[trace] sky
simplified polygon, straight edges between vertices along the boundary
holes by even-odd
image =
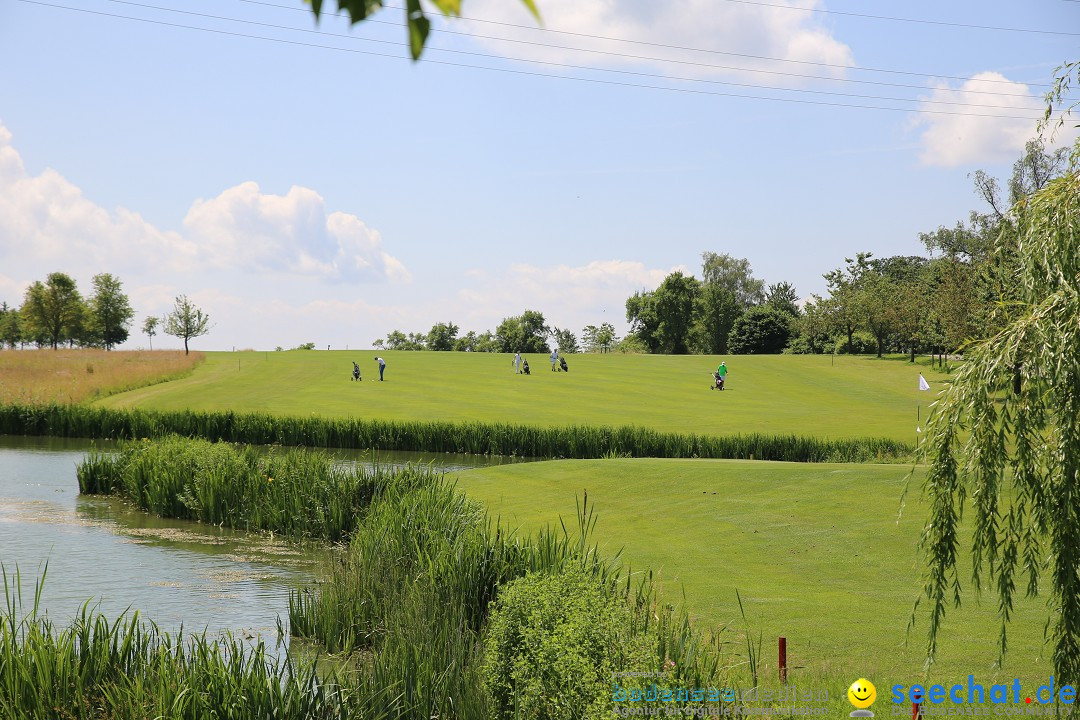
[[[494,330],[502,318],[538,309],[551,325],[575,331],[607,321],[626,334],[625,298],[654,288],[673,270],[699,275],[705,250],[749,259],[756,278],[793,284],[801,298],[826,291],[822,275],[862,250],[879,256],[926,254],[918,233],[954,225],[980,206],[970,175],[980,169],[1005,180],[1036,128],[1056,66],[1080,58],[1080,1],[908,0],[538,0],[540,24],[515,0],[462,0],[463,19],[435,17],[428,47],[419,63],[409,60],[400,0],[389,0],[373,20],[354,26],[331,12],[317,22],[301,0],[0,0],[0,301],[19,306],[29,284],[56,271],[69,273],[88,294],[92,275],[108,271],[120,279],[136,314],[126,349],[147,347],[143,318],[164,315],[182,293],[211,316],[211,333],[191,343],[194,349],[367,348],[393,330],[426,333],[435,322],[453,322],[464,332]],[[183,347],[180,339],[158,336],[153,347]]]

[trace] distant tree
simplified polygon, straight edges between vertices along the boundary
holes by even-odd
[[[427,339],[426,335],[421,333],[409,332],[406,345],[403,349],[413,351],[422,351],[427,349],[426,343]]]
[[[476,352],[478,337],[476,331],[468,331],[465,335],[456,339],[453,350],[463,352]]]
[[[183,339],[186,356],[189,352],[189,340],[206,334],[210,331],[209,316],[196,306],[184,294],[176,297],[173,311],[166,315],[164,319],[164,333]]]
[[[590,352],[598,352],[602,353],[609,352],[617,343],[618,341],[613,324],[608,323],[604,323],[599,327],[589,325],[584,328],[582,332],[583,342],[586,350]]]
[[[801,349],[794,349],[789,339],[789,346],[793,351],[814,354],[826,352],[826,345],[830,343],[829,333],[830,327],[826,302],[820,296],[812,295],[810,301],[806,303],[799,317],[795,319],[791,327],[792,333],[798,337]]]
[[[828,310],[829,321],[837,331],[846,335],[846,352],[853,352],[854,344],[853,335],[860,326],[862,314],[860,304],[860,294],[862,279],[870,268],[872,253],[862,252],[857,254],[855,259],[846,258],[847,267],[836,269],[824,275],[830,294],[827,304],[822,307]]]
[[[697,295],[695,308],[694,345],[700,351],[707,354],[727,354],[730,334],[735,321],[742,313],[743,309],[730,289],[719,284],[704,283]]]
[[[565,330],[554,327],[551,334],[552,341],[559,350],[560,354],[572,354],[580,352],[577,339],[573,333],[569,330]]]
[[[384,348],[384,342],[382,338],[380,338],[373,341],[373,348],[380,350]]]
[[[749,309],[736,320],[732,329],[730,340],[730,352],[737,354],[777,354],[782,352],[788,341],[790,334],[791,317],[787,314],[767,305],[763,305]]]
[[[292,349],[296,350],[314,351],[316,346],[314,342],[309,342],[300,344]]]
[[[93,334],[108,351],[116,345],[121,344],[128,339],[128,329],[134,315],[127,296],[122,291],[122,284],[119,279],[107,272],[93,276],[92,283],[94,290],[89,302],[89,326]]]
[[[477,336],[476,344],[472,352],[500,352],[500,342],[497,336],[490,331],[486,331]]]
[[[765,304],[770,306],[795,318],[799,316],[800,312],[798,305],[799,298],[796,290],[794,286],[787,282],[778,283],[770,285],[765,295]]]
[[[658,288],[651,292],[637,293],[626,301],[627,318],[632,330],[645,344],[651,352],[671,354],[687,354],[690,349],[691,331],[694,321],[694,308],[700,284],[696,278],[677,271],[667,276]]]
[[[742,310],[761,303],[765,301],[764,281],[753,277],[750,262],[746,259],[738,259],[726,254],[720,254],[706,251],[702,254],[703,264],[703,285],[715,285],[730,291]]]
[[[522,352],[533,353],[541,352],[546,353],[551,351],[545,339],[551,334],[542,314],[536,311],[526,310],[522,315],[505,318],[496,329],[495,335],[498,340],[499,352],[510,353]]]
[[[451,323],[436,323],[427,334],[426,339],[426,346],[428,350],[437,351],[449,351],[454,349],[459,327]]]
[[[37,280],[27,289],[20,315],[29,336],[42,339],[55,350],[62,343],[73,339],[78,335],[84,310],[81,296],[78,291],[74,280],[69,276],[60,272],[54,272],[49,275],[45,283]]]
[[[394,330],[387,334],[386,343],[386,348],[390,350],[398,350],[405,349],[405,347],[408,343],[408,338],[404,333],[398,330]]]
[[[626,318],[630,326],[631,334],[640,341],[646,352],[654,353],[660,351],[660,343],[658,333],[660,321],[657,311],[655,292],[642,291],[636,292],[626,300]]]
[[[151,350],[152,350],[152,339],[157,333],[157,329],[160,319],[154,316],[149,316],[145,318],[142,328],[143,333],[148,336]]]
[[[0,347],[6,344],[11,349],[15,349],[21,341],[22,335],[18,310],[9,306],[5,301],[0,308]]]

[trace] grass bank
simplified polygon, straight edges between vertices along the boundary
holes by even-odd
[[[536,463],[472,470],[455,475],[460,488],[525,534],[574,512],[575,497],[587,490],[599,513],[595,535],[601,554],[622,550],[624,562],[658,571],[667,597],[685,595],[686,606],[702,626],[726,624],[741,616],[734,592],[740,592],[752,628],[764,636],[766,665],[775,673],[777,636],[786,636],[796,681],[833,676],[870,678],[879,689],[898,683],[911,684],[922,677],[927,616],[920,613],[909,637],[906,630],[913,604],[922,586],[916,545],[926,519],[916,477],[904,514],[898,519],[899,501],[908,466],[820,465],[703,460],[614,459]],[[968,585],[962,608],[949,610],[941,633],[939,658],[930,675],[950,685],[973,673],[980,682],[1023,680],[1043,684],[1051,676],[1050,650],[1044,648],[1042,627],[1048,611],[1045,598],[1018,601],[1010,631],[1009,651],[1002,669],[996,669],[998,626],[995,594],[987,592],[978,603]]]
[[[110,351],[86,349],[72,350],[0,350],[0,403],[79,403],[134,389],[185,377],[206,358],[202,353],[185,354],[179,351]]]
[[[721,436],[669,433],[642,427],[565,426],[547,427],[478,422],[402,421],[314,416],[294,417],[251,412],[114,410],[88,406],[7,404],[0,407],[0,434],[119,439],[156,438],[169,434],[251,444],[504,455],[531,457],[594,458],[615,455],[638,457],[728,458],[810,462],[851,462],[890,461],[908,457],[913,449],[902,442],[879,438],[828,439],[789,435],[741,434]]]
[[[715,436],[742,433],[808,436],[829,439],[872,436],[913,444],[921,410],[923,417],[934,392],[918,392],[918,375],[921,371],[936,389],[946,376],[924,364],[914,366],[903,360],[848,356],[727,356],[729,388],[722,393],[708,390],[721,357],[597,354],[568,356],[569,373],[550,372],[546,356],[530,356],[531,376],[513,374],[512,355],[444,352],[379,352],[387,360],[386,381],[380,383],[372,351],[316,351],[207,353],[207,362],[186,379],[105,398],[101,406],[164,410],[251,411],[294,416],[360,417],[401,422],[436,419],[461,424],[476,422],[544,427],[633,425],[667,433]],[[364,380],[358,384],[350,380],[353,360],[362,366]]]

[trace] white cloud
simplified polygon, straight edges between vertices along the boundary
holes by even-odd
[[[1023,151],[1025,143],[1036,135],[1036,118],[1041,111],[1042,99],[1031,92],[1027,85],[1010,81],[999,73],[982,71],[955,88],[946,82],[937,83],[930,96],[922,98],[921,108],[925,110],[947,110],[958,114],[921,113],[911,124],[920,131],[920,161],[926,165],[953,167],[1014,161]],[[993,107],[965,108],[954,105],[935,104],[933,101],[989,105]],[[1016,116],[1012,118],[982,117],[978,115]],[[1058,142],[1066,142],[1069,138],[1059,137]]]
[[[83,196],[81,189],[50,168],[35,176],[29,174],[12,142],[12,134],[0,123],[0,265],[19,282],[28,282],[60,268],[89,274],[108,271],[123,277],[136,275],[146,284],[213,269],[258,275],[269,272],[353,283],[378,280],[409,281],[409,272],[383,248],[381,236],[355,216],[340,212],[327,213],[323,199],[313,190],[295,186],[284,196],[262,194],[254,182],[244,182],[209,200],[196,200],[185,218],[183,232],[161,230],[131,210],[122,207],[110,212]]]
[[[842,77],[845,68],[855,65],[850,47],[836,39],[812,9],[823,4],[817,0],[776,0],[785,7],[771,7],[704,0],[594,0],[545,0],[540,6],[545,29],[631,41],[638,43],[610,41],[532,29],[536,22],[522,10],[522,3],[505,0],[472,0],[466,11],[466,16],[529,26],[524,29],[478,22],[462,22],[473,33],[565,47],[545,47],[486,39],[479,41],[507,57],[593,66],[629,66],[673,76],[723,78],[768,85],[797,83],[793,78],[749,72],[756,69]],[[841,66],[812,68],[767,60],[762,57]],[[622,56],[583,52],[581,48],[621,54]],[[713,49],[724,53],[700,51]]]
[[[346,281],[389,279],[408,280],[410,276],[402,264],[383,250],[381,237],[378,232],[369,228],[356,216],[340,212],[327,214],[323,198],[311,189],[295,186],[284,196],[261,193],[257,184],[249,181],[228,189],[210,200],[196,200],[184,220],[185,234],[197,244],[210,267],[221,269],[245,269],[255,272],[279,272]]]

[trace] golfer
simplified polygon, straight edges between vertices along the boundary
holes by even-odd
[[[716,373],[720,379],[721,385],[720,389],[723,390],[726,385],[726,376],[728,372],[725,362],[721,362],[716,371]]]
[[[513,362],[515,371],[515,374],[520,374],[521,355],[519,351],[515,355]]]
[[[558,348],[554,348],[550,356],[551,369],[554,373],[556,370],[556,364],[558,360]]]
[[[379,366],[379,376],[380,374],[379,380],[383,382],[383,377],[386,364],[385,360],[380,357],[376,356],[374,359],[378,362]]]

